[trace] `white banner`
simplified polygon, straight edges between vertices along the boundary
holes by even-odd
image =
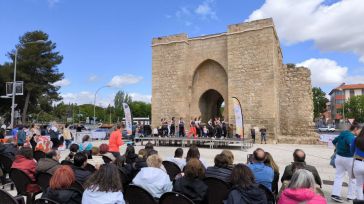
[[[123,102],[123,106],[125,115],[125,125],[128,135],[131,135],[132,133],[132,121],[130,108],[128,104],[124,103]]]
[[[239,100],[236,98],[234,97],[232,98],[233,102],[233,108],[235,116],[236,128],[236,134],[237,134],[242,138],[244,137],[243,132],[243,117],[241,108]]]

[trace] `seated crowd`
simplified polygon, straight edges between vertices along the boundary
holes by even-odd
[[[270,192],[279,203],[327,203],[320,190],[322,182],[316,168],[305,163],[305,154],[303,150],[298,149],[294,151],[292,164],[286,166],[281,179],[282,188],[278,190],[279,174],[279,169],[271,154],[260,148],[256,149],[248,158],[247,164],[238,163],[234,165],[234,154],[229,150],[224,150],[214,157],[214,166],[208,166],[201,157],[198,147],[193,144],[189,149],[184,160],[182,148],[177,148],[173,157],[165,160],[175,163],[181,172],[171,179],[166,167],[164,167],[162,159],[151,143],[147,143],[144,149],[139,150],[137,154],[132,145],[127,146],[125,154],[118,156],[113,149],[110,153],[108,144],[102,144],[98,147],[93,147],[86,138],[81,147],[76,144],[70,144],[70,152],[66,159],[60,163],[60,155],[58,151],[54,150],[47,152],[45,157],[36,162],[33,158],[33,150],[29,147],[23,147],[18,150],[14,158],[15,150],[0,143],[0,154],[12,156],[13,161],[12,168],[19,169],[28,175],[32,182],[26,187],[29,192],[41,191],[36,182],[37,173],[42,172],[52,174],[48,188],[42,193],[42,198],[47,198],[62,203],[91,203],[95,204],[110,203],[124,204],[125,189],[131,184],[141,187],[147,191],[154,199],[159,200],[164,193],[173,191],[183,194],[197,204],[208,204],[210,190],[204,178],[216,178],[229,185],[229,192],[226,196],[225,204],[253,203],[269,203],[269,198],[266,191]],[[79,189],[74,186],[79,183],[84,189]],[[94,170],[85,167],[92,164]],[[14,152],[9,153],[10,149]]]

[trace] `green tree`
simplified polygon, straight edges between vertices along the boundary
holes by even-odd
[[[130,95],[129,95],[125,92],[121,90],[117,92],[114,98],[114,107],[117,109],[122,109],[122,103],[125,103],[130,104],[132,101],[132,99]]]
[[[151,115],[151,105],[150,103],[146,103],[141,101],[133,101],[130,105],[131,110],[133,117],[147,117]]]
[[[326,104],[328,101],[328,99],[326,97],[326,93],[321,90],[322,89],[318,87],[314,87],[312,88],[313,98],[314,114],[314,118],[316,118],[320,117],[320,114],[326,111]]]
[[[32,32],[28,32],[19,38],[19,44],[15,45],[18,49],[17,64],[17,80],[24,81],[24,97],[17,97],[16,99],[18,106],[22,111],[22,122],[25,123],[28,110],[33,110],[36,106],[40,98],[46,95],[48,97],[49,103],[60,100],[61,98],[58,93],[59,87],[52,84],[62,79],[64,74],[59,72],[57,66],[62,63],[63,57],[56,49],[56,44],[50,40],[48,34],[41,31],[34,31]],[[8,56],[14,61],[16,49],[15,49],[8,53]],[[44,43],[30,43],[40,40],[44,41]]]
[[[345,102],[344,106],[345,114],[345,118],[354,118],[355,120],[356,121],[361,123],[364,122],[364,95],[359,95],[361,96],[356,96],[350,97],[348,101]],[[342,110],[338,110],[338,112],[342,113]]]
[[[8,82],[12,81],[11,74],[13,73],[13,69],[9,63],[5,63],[4,65],[0,65],[0,96],[4,96],[6,93],[6,82]],[[4,117],[6,120],[10,119],[10,113],[11,103],[11,99],[7,98],[0,98],[0,116]]]

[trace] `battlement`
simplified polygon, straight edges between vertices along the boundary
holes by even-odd
[[[182,33],[180,34],[172,35],[168,36],[158,37],[152,39],[152,46],[160,45],[161,44],[165,44],[181,42],[186,42],[188,39],[188,37],[186,33]]]
[[[244,32],[246,31],[262,29],[268,27],[274,27],[273,19],[272,18],[268,18],[266,19],[256,20],[248,22],[245,22],[237,24],[233,24],[228,26],[228,33]]]

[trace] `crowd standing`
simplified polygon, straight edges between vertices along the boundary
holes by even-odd
[[[172,156],[165,160],[175,163],[180,172],[172,179],[163,164],[163,160],[151,143],[147,143],[144,148],[136,152],[132,145],[128,145],[124,153],[120,154],[120,147],[124,144],[121,132],[125,126],[119,124],[110,136],[108,144],[104,143],[99,146],[93,146],[88,135],[84,136],[80,144],[72,143],[72,135],[66,125],[63,131],[63,138],[59,138],[59,130],[55,128],[43,128],[20,126],[12,131],[14,138],[13,142],[0,141],[0,154],[9,158],[13,161],[11,167],[21,170],[30,178],[31,182],[27,186],[27,191],[32,192],[43,191],[42,197],[51,199],[61,203],[116,203],[121,204],[125,203],[125,189],[131,184],[139,186],[149,192],[154,199],[158,200],[164,193],[173,191],[183,194],[197,204],[208,203],[209,188],[205,182],[205,178],[215,178],[227,184],[230,188],[225,200],[226,204],[251,203],[269,203],[269,195],[265,192],[269,191],[280,204],[300,203],[317,204],[326,203],[321,187],[322,183],[319,173],[315,167],[306,163],[306,154],[302,149],[296,149],[293,153],[293,161],[285,167],[280,180],[282,184],[278,189],[280,171],[273,155],[261,148],[257,148],[248,158],[245,164],[240,161],[234,161],[234,154],[229,150],[224,150],[215,156],[213,166],[209,166],[201,156],[197,146],[191,145],[185,156],[182,148],[177,148]],[[336,148],[334,161],[336,169],[334,184],[330,199],[342,203],[341,188],[345,172],[350,176],[347,200],[363,199],[364,167],[364,131],[359,124],[353,123],[349,130],[343,132],[332,141]],[[38,173],[48,173],[52,175],[48,189],[42,189],[35,183]],[[62,162],[58,149],[64,140],[71,153]],[[51,135],[52,147],[39,147],[39,143],[43,144],[39,139],[43,135]],[[45,151],[45,157],[37,160],[33,157],[34,151]],[[199,124],[197,118],[190,130],[190,136],[195,136],[195,129]],[[83,193],[74,187],[75,182],[84,188]],[[185,128],[178,125],[183,122],[181,118],[178,123],[172,119],[178,129]],[[0,171],[1,181],[5,181],[5,175]],[[0,136],[5,134],[0,129]]]

